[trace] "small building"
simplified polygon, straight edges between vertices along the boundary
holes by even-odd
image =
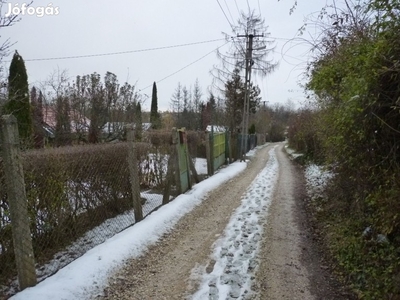
[[[217,125],[209,125],[207,126],[205,131],[207,132],[211,132],[213,130],[215,132],[225,132],[227,131],[226,127]]]

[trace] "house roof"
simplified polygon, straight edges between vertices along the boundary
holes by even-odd
[[[209,125],[206,127],[206,131],[209,132],[211,132],[212,128],[214,132],[225,132],[227,131],[225,127],[223,126],[213,125]]]
[[[102,131],[105,133],[113,133],[113,132],[122,130],[126,126],[133,123],[125,122],[108,122],[103,126]],[[151,123],[142,123],[142,130],[144,131],[148,131],[151,127]],[[132,125],[135,127],[135,124]]]
[[[90,125],[90,120],[77,111],[75,110],[70,110],[69,113],[70,122],[71,128],[71,132],[76,133],[74,132],[81,131],[88,131],[88,129]],[[49,128],[54,130],[56,126],[56,111],[55,106],[51,105],[45,105],[42,110],[43,112],[43,118],[44,122]]]

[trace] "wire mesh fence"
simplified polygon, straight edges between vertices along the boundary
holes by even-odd
[[[23,171],[22,182],[17,183],[25,187],[25,200],[22,204],[27,212],[27,217],[20,221],[29,227],[34,257],[34,271],[37,281],[43,280],[102,242],[135,223],[132,186],[130,180],[130,171],[128,166],[129,148],[127,141],[118,143],[70,146],[57,148],[30,150],[21,151],[20,160]],[[168,165],[171,154],[171,131],[164,132],[150,132],[143,138],[144,142],[135,143],[135,153],[138,165],[137,179],[140,187],[140,198],[144,218],[163,204],[163,193],[167,184]],[[12,230],[15,221],[10,212],[10,204],[5,173],[7,169],[2,158],[0,158],[0,299],[5,298],[19,291],[18,276]],[[204,133],[189,133],[188,137],[190,153],[200,157],[205,153]],[[6,143],[0,139],[0,150]],[[22,245],[22,249],[30,249]],[[29,257],[29,252],[25,256]]]
[[[13,245],[11,223],[10,216],[10,212],[8,202],[6,198],[7,196],[5,189],[5,180],[3,164],[3,160],[4,159],[0,158],[0,287],[3,288],[10,284],[9,279],[17,276],[17,270],[15,260]],[[0,297],[1,299],[1,292]]]

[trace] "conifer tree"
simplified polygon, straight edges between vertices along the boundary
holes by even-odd
[[[56,118],[55,137],[55,141],[57,146],[61,146],[70,145],[72,142],[72,136],[71,132],[72,130],[71,126],[70,111],[70,106],[69,99],[63,96],[59,96],[56,100]],[[98,143],[98,137],[93,129],[89,133],[89,138],[92,143]]]
[[[141,105],[139,101],[135,106],[135,140],[137,141],[141,141],[142,137],[143,126],[142,123],[142,116]]]
[[[31,90],[31,101],[33,117],[32,119],[33,123],[33,135],[34,147],[37,148],[43,148],[44,146],[44,130],[43,125],[44,121],[43,108],[43,95],[40,89],[38,94],[35,86],[33,86]]]
[[[4,107],[4,113],[13,115],[17,118],[18,124],[19,135],[22,140],[26,141],[30,139],[33,131],[31,106],[29,100],[29,95],[28,78],[23,58],[16,51],[11,62],[8,80],[8,100]]]
[[[156,82],[153,83],[152,98],[151,106],[150,121],[151,125],[152,123],[152,128],[155,129],[159,129],[161,126],[160,113],[159,115],[158,108],[158,104],[157,89]]]

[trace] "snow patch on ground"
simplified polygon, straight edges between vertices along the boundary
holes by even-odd
[[[328,183],[334,176],[332,172],[323,167],[313,164],[311,164],[306,167],[305,172],[306,183],[307,191],[308,196],[313,200],[323,197],[324,191]]]
[[[207,159],[205,158],[196,158],[195,161],[195,168],[197,172],[197,174],[201,175],[206,174],[208,174],[207,167]]]
[[[272,200],[274,190],[278,176],[278,171],[279,167],[274,148],[269,153],[269,159],[263,171],[258,175],[242,197],[242,203],[233,214],[226,228],[223,236],[216,241],[212,257],[213,269],[203,266],[198,266],[192,270],[192,279],[201,281],[199,290],[192,296],[191,300],[216,299],[243,299],[252,294],[252,280],[255,271],[259,263],[257,256],[262,238],[263,225],[266,221],[268,210]]]
[[[292,159],[295,159],[299,157],[305,155],[301,153],[295,153],[297,152],[293,149],[289,148],[289,146],[287,145],[285,145],[285,149],[286,151]]]
[[[107,220],[87,232],[65,249],[56,253],[50,261],[45,264],[40,266],[36,266],[36,271],[37,279],[39,282],[50,276],[75,260],[91,249],[117,234],[118,233],[135,224],[134,210],[128,210],[122,214]],[[163,195],[157,194],[150,194],[148,191],[140,193],[142,198],[147,199],[143,207],[143,215],[146,216],[153,210],[162,204]],[[15,294],[18,289],[18,282],[15,278],[8,287],[1,288],[9,294]]]

